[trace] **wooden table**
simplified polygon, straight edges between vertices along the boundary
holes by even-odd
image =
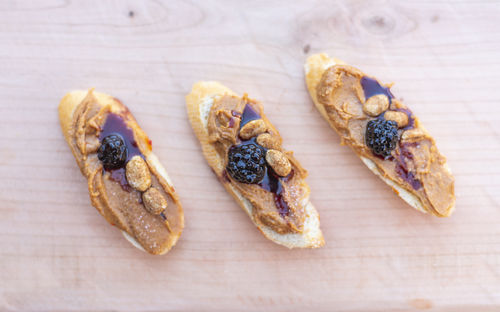
[[[0,5],[0,311],[169,310],[366,311],[498,311],[500,307],[500,87],[500,3],[496,1],[342,1],[36,1],[4,1]],[[184,97],[197,80],[217,80],[264,103],[267,115],[281,132],[286,144],[308,170],[312,199],[320,213],[326,245],[320,250],[288,250],[265,239],[220,185],[203,158],[186,116]],[[154,149],[173,179],[185,209],[186,227],[179,243],[167,256],[156,257],[140,252],[123,239],[119,231],[108,225],[90,204],[86,184],[59,130],[57,103],[67,91],[92,87],[118,97],[128,106],[153,141]],[[339,145],[339,138],[314,109],[305,87],[302,65],[307,56],[323,50],[385,81],[396,81],[392,91],[409,105],[436,139],[456,176],[457,210],[450,219],[440,219],[414,211],[374,176],[348,148]]]

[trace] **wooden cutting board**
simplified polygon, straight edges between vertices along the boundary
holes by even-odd
[[[0,4],[0,311],[126,311],[130,310],[295,311],[498,311],[500,307],[500,87],[499,1],[450,2],[446,1],[87,1],[4,1]],[[217,80],[237,91],[263,101],[268,117],[282,133],[285,144],[309,171],[312,200],[320,213],[326,245],[318,250],[288,250],[265,240],[226,192],[207,166],[187,120],[184,97],[197,80]],[[57,103],[67,91],[92,87],[115,96],[127,105],[153,141],[154,149],[173,179],[184,206],[186,226],[178,245],[165,257],[150,256],[134,248],[91,207],[86,185],[59,129]],[[325,51],[387,82],[397,82],[391,90],[409,105],[435,137],[456,177],[457,209],[450,219],[440,219],[414,211],[371,173],[347,147],[339,146],[339,139],[314,108],[304,86],[303,63],[308,55]]]

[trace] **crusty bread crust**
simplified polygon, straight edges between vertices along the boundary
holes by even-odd
[[[211,106],[216,98],[225,95],[237,95],[226,87],[217,82],[207,81],[194,84],[192,90],[186,97],[186,102],[189,120],[196,135],[201,144],[204,155],[209,165],[215,172],[220,177],[224,170],[224,160],[219,157],[213,145],[209,143],[207,125],[207,121]],[[276,243],[291,248],[316,248],[324,245],[324,241],[322,233],[319,226],[319,216],[316,210],[307,197],[304,202],[306,216],[303,233],[283,234],[279,234],[267,226],[263,225],[254,218],[252,212],[252,204],[237,190],[229,183],[223,183],[226,189],[234,198],[241,207],[247,214],[264,236]]]
[[[324,72],[331,66],[345,64],[345,63],[337,59],[331,58],[327,55],[322,53],[310,56],[306,61],[304,67],[306,78],[306,82],[309,93],[316,107],[323,117],[330,125],[334,129],[336,129],[334,124],[328,116],[324,106],[319,103],[316,93],[317,87],[321,80]],[[360,157],[364,164],[376,175],[392,188],[394,192],[400,196],[407,203],[414,208],[424,213],[429,212],[424,206],[420,199],[416,196],[397,184],[397,183],[385,177],[383,173],[381,173],[373,161],[365,157]],[[450,208],[447,215],[436,215],[441,217],[445,217],[451,215],[455,207]],[[447,171],[451,171],[447,165],[445,167]]]
[[[80,90],[70,92],[65,95],[61,101],[58,109],[61,128],[66,141],[70,144],[71,140],[71,127],[73,119],[73,114],[78,106],[90,92],[95,96],[101,105],[110,105],[112,112],[119,112],[123,110],[123,106],[121,103],[111,96],[103,93],[96,92],[92,89],[88,91]],[[156,171],[165,181],[168,186],[173,188],[173,184],[165,169],[161,164],[156,156],[153,152],[146,149],[141,151],[146,158],[147,163],[153,167]],[[141,250],[145,251],[143,247],[131,236],[126,231],[121,231],[123,235],[132,245]],[[167,253],[177,242],[182,232],[181,230],[177,235],[171,234],[171,246],[162,251],[160,255]],[[146,134],[139,128],[134,131],[137,140],[148,140]],[[179,214],[181,224],[184,225],[184,219],[183,212]],[[178,203],[180,211],[182,211],[182,207],[179,201]]]

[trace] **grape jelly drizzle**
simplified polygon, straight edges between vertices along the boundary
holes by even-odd
[[[106,119],[104,126],[102,127],[99,139],[101,142],[107,136],[111,134],[116,134],[120,135],[123,139],[125,143],[127,150],[127,158],[124,164],[125,164],[133,157],[137,155],[143,157],[143,156],[134,137],[132,129],[128,127],[125,121],[122,116],[113,113],[109,113]],[[126,179],[125,169],[124,165],[123,167],[116,169],[104,170],[109,172],[111,180],[118,182],[121,186],[123,190],[130,192],[132,189],[128,183]]]

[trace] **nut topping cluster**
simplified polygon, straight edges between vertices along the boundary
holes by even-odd
[[[158,189],[150,185],[152,184],[151,175],[148,166],[145,161],[141,156],[137,155],[130,159],[125,168],[127,181],[133,188],[142,193],[142,197],[145,208],[151,213],[157,215],[163,212],[167,207],[167,201]]]
[[[371,149],[374,154],[387,158],[396,147],[399,140],[398,128],[399,129],[406,127],[409,123],[409,116],[405,112],[393,110],[389,110],[390,104],[390,100],[386,94],[376,94],[367,99],[363,104],[363,112],[372,117],[380,116],[374,120],[370,120],[367,124],[365,132],[365,141],[367,146]],[[402,138],[404,139],[413,134],[407,132],[414,130],[409,130],[403,131]]]
[[[239,132],[239,137],[243,140],[248,141],[231,147],[228,152],[228,161],[226,169],[230,176],[235,180],[242,183],[252,184],[259,183],[264,177],[266,169],[266,163],[270,167],[266,170],[272,169],[278,175],[283,177],[289,175],[292,169],[292,166],[288,158],[284,153],[280,151],[280,141],[268,132],[268,128],[264,120],[260,119],[250,121],[242,126]]]
[[[142,199],[146,210],[153,214],[157,215],[163,212],[167,207],[167,201],[160,191],[156,188],[152,186],[152,180],[150,171],[146,162],[140,155],[133,156],[128,162],[126,162],[128,151],[124,140],[119,134],[112,134],[105,137],[102,141],[101,146],[97,149],[98,153],[98,157],[106,170],[111,170],[125,167],[125,175],[129,185],[136,190],[142,193]]]

